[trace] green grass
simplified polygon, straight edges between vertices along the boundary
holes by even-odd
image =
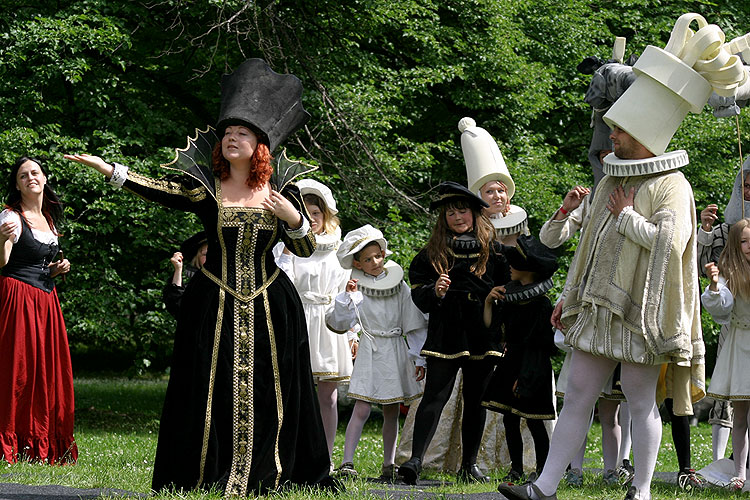
[[[0,465],[0,481],[39,485],[56,484],[80,488],[113,488],[144,493],[149,492],[161,408],[167,380],[131,380],[120,378],[79,378],[75,380],[76,398],[76,438],[80,454],[78,464],[70,466],[46,466],[24,463]],[[382,463],[382,451],[379,414],[374,411],[364,430],[355,461],[361,477],[377,477]],[[596,475],[586,472],[586,487],[574,489],[561,485],[558,495],[560,499],[580,500],[618,499],[625,496],[622,488],[606,486]],[[346,481],[347,491],[336,495],[315,493],[299,489],[272,495],[290,500],[325,497],[343,500],[366,498],[380,498],[368,492],[381,486],[358,479]],[[677,490],[674,486],[656,482],[652,490],[654,500],[726,498],[734,497],[729,493],[715,488],[691,494]],[[707,424],[692,428],[692,445],[693,465],[697,470],[711,462],[711,429]],[[665,424],[662,442],[656,468],[660,471],[677,471],[677,466],[669,426]],[[601,431],[596,424],[589,435],[586,467],[601,467]],[[472,493],[494,491],[496,486],[452,484],[428,490],[439,494]],[[221,494],[197,491],[159,496],[153,498],[182,498],[187,500],[220,499]],[[344,433],[348,415],[342,414],[334,454],[334,464],[341,463]],[[425,472],[424,478],[441,479],[453,483],[453,475]],[[490,471],[493,477],[502,477],[506,470]]]

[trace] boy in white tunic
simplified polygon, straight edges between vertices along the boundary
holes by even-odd
[[[333,309],[326,314],[327,324],[331,330],[343,333],[358,323],[361,327],[359,348],[350,381],[349,394],[356,402],[346,433],[343,463],[338,469],[340,474],[353,476],[357,474],[353,464],[354,455],[364,424],[369,416],[371,403],[381,404],[383,408],[383,431],[384,460],[381,478],[390,481],[397,475],[394,463],[398,429],[399,403],[407,404],[421,396],[422,392],[418,383],[424,376],[425,361],[419,354],[427,334],[427,323],[423,315],[412,302],[410,289],[403,279],[403,270],[396,262],[386,261],[387,243],[381,232],[368,224],[347,234],[337,253],[341,266],[353,271],[345,291],[336,296]]]

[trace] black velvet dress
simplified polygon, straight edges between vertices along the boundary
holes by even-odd
[[[435,294],[435,287],[439,274],[429,261],[426,249],[421,250],[414,258],[409,269],[409,276],[412,289],[412,300],[422,312],[430,314],[427,339],[422,350],[421,355],[445,359],[467,358],[473,360],[502,356],[499,335],[484,326],[483,319],[484,300],[494,286],[505,283],[509,280],[509,267],[498,243],[493,243],[485,273],[479,278],[469,270],[478,259],[479,245],[473,234],[451,240],[448,244],[452,246],[454,262],[449,273],[451,283],[446,295],[441,299]]]
[[[306,258],[316,249],[312,231],[295,239],[286,234],[285,225],[272,212],[259,208],[223,207],[219,180],[209,187],[184,174],[171,180],[155,180],[130,172],[123,188],[168,207],[194,212],[202,222],[209,240],[205,266],[188,282],[179,311],[171,372],[161,420],[152,486],[155,491],[170,487],[187,489],[217,487],[227,496],[272,490],[287,483],[314,484],[329,483],[329,457],[311,372],[306,324],[301,301],[287,275],[278,269],[271,250],[280,238],[293,253]],[[301,211],[302,204],[298,189],[291,184],[281,191]]]
[[[546,295],[539,295],[521,302],[503,302],[494,308],[492,327],[501,331],[505,346],[506,354],[498,363],[483,400],[482,405],[489,409],[505,414],[510,413],[529,419],[555,419],[552,390],[552,378],[553,374],[550,357],[556,350],[554,343],[554,333],[550,323],[553,307]],[[517,380],[517,387],[514,395],[514,385]]]

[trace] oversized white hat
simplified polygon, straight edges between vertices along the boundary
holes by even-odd
[[[341,265],[345,269],[352,269],[353,264],[354,254],[360,251],[371,242],[377,242],[387,255],[391,255],[391,252],[387,248],[387,242],[382,232],[368,224],[347,233],[337,252],[337,257]]]
[[[330,189],[324,184],[312,179],[303,179],[296,182],[296,184],[300,190],[302,196],[309,194],[314,194],[321,198],[326,203],[327,207],[333,215],[338,213],[335,200]]]
[[[657,156],[664,153],[671,139],[688,112],[700,113],[712,92],[725,96],[732,96],[747,77],[739,57],[731,53],[734,46],[724,43],[726,37],[718,26],[708,24],[700,14],[690,13],[679,16],[665,50],[649,45],[632,68],[637,75],[636,80],[612,106],[602,119],[611,127],[618,127],[625,131]],[[695,21],[700,29],[694,33],[689,27]]]
[[[461,144],[466,166],[468,189],[476,194],[484,184],[493,180],[499,180],[507,186],[509,200],[515,193],[515,185],[496,142],[486,130],[476,126],[475,120],[469,117],[463,117],[457,125],[461,133]]]

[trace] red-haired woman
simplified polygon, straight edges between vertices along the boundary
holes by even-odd
[[[275,186],[270,152],[309,117],[299,105],[301,82],[291,75],[277,75],[261,60],[251,58],[222,80],[222,107],[217,127],[220,142],[214,149],[212,168],[201,166],[200,175],[183,175],[161,180],[148,178],[90,155],[65,155],[69,159],[91,166],[128,191],[171,208],[193,212],[201,221],[207,236],[208,250],[203,268],[188,282],[179,311],[171,372],[162,416],[154,468],[153,489],[178,488],[220,488],[227,497],[273,490],[286,483],[335,487],[329,476],[329,457],[311,372],[307,332],[302,303],[291,281],[275,264],[272,249],[280,239],[295,255],[310,256],[315,248],[315,238],[305,217],[299,191],[293,184]],[[290,94],[291,102],[278,102],[280,94]],[[276,101],[259,110],[270,94]],[[298,121],[289,118],[294,108],[299,110]]]

